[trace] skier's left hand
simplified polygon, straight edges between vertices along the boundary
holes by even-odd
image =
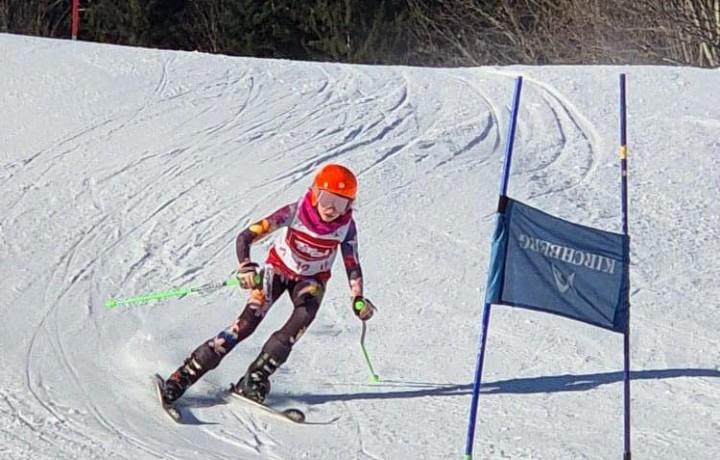
[[[360,320],[365,321],[369,320],[373,315],[376,309],[370,300],[362,296],[357,296],[353,299],[352,304],[353,312],[357,315]]]

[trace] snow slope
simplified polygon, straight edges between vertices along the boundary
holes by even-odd
[[[720,71],[670,67],[491,67],[460,69],[355,66],[237,58],[0,35],[0,316],[0,459],[460,459],[463,453],[489,249],[515,76],[524,78],[509,195],[560,217],[611,231],[620,231],[617,83],[619,72],[627,72],[632,302],[633,459],[720,459],[719,235]],[[277,304],[259,330],[183,398],[192,417],[188,426],[175,426],[157,407],[148,375],[171,372],[194,347],[230,323],[242,308],[246,294],[233,290],[108,310],[105,299],[224,280],[235,267],[234,238],[248,223],[297,198],[307,188],[318,165],[338,161],[359,172],[360,188],[357,217],[367,294],[381,309],[368,325],[367,347],[382,382],[371,386],[359,345],[360,324],[350,310],[342,270],[337,270],[317,320],[273,380],[275,403],[304,407],[311,425],[294,427],[218,397],[220,390],[240,376],[267,336],[285,321],[290,308],[285,298]],[[476,459],[616,459],[622,456],[622,336],[577,322],[527,310],[493,307],[475,447]],[[265,244],[253,249],[256,259],[262,258]]]

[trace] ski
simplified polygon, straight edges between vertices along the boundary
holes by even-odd
[[[152,378],[155,385],[156,393],[159,401],[165,413],[175,422],[180,424],[183,423],[183,419],[182,414],[179,409],[170,405],[165,404],[162,397],[162,392],[164,388],[165,381],[159,374],[155,374]]]
[[[305,421],[305,415],[303,411],[297,408],[279,409],[266,404],[257,402],[242,395],[234,390],[234,386],[232,383],[228,393],[234,398],[245,402],[249,405],[262,410],[271,415],[284,420],[299,424],[303,424]]]

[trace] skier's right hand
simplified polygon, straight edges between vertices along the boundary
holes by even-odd
[[[241,262],[236,273],[236,276],[239,282],[240,287],[244,289],[251,289],[256,288],[258,284],[256,278],[258,274],[257,271],[258,265],[250,261]]]

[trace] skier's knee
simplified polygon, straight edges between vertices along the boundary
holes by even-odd
[[[234,333],[237,335],[238,342],[239,341],[243,340],[251,335],[256,329],[263,319],[263,312],[254,308],[252,305],[248,304],[244,309],[236,321],[230,329]]]
[[[297,285],[295,290],[292,294],[292,299],[295,309],[304,308],[314,316],[322,301],[324,294],[324,288],[323,284],[315,281],[306,281]]]

